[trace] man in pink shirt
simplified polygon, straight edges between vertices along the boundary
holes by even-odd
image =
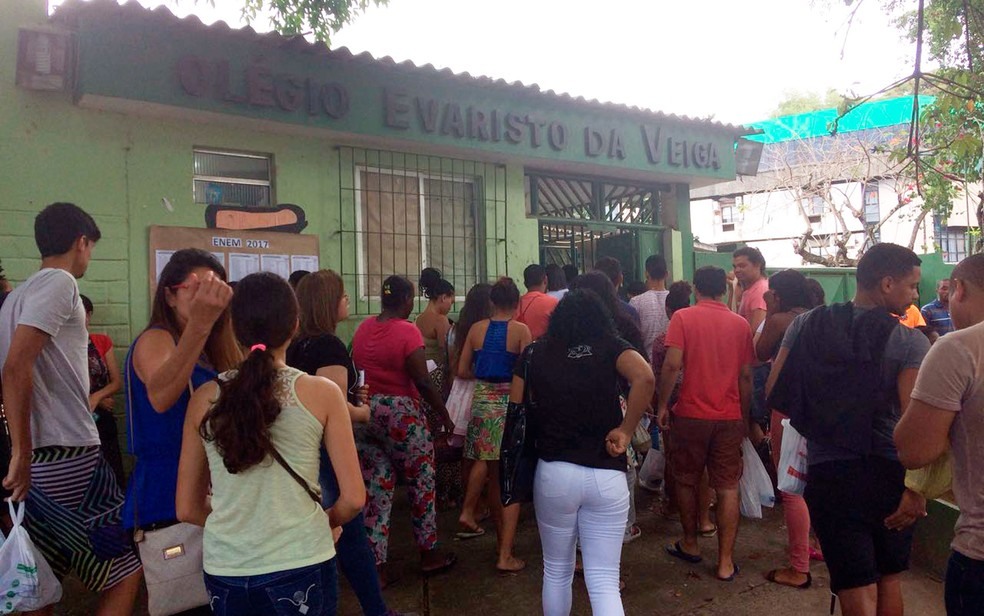
[[[769,288],[765,268],[766,264],[763,254],[756,248],[745,246],[733,252],[733,272],[742,290],[738,311],[739,315],[748,321],[753,337],[764,322],[767,310],[764,295]],[[767,468],[771,467],[771,456],[765,436],[769,429],[770,414],[765,399],[765,386],[770,370],[770,363],[756,365],[753,371],[753,394],[750,413],[751,424],[749,438],[759,451]]]
[[[733,254],[733,262],[734,274],[742,289],[741,297],[737,312],[749,322],[753,335],[766,316],[766,304],[763,296],[768,289],[768,282],[765,272],[765,260],[762,254],[758,249],[746,246],[738,249]]]
[[[725,270],[709,266],[695,271],[696,306],[675,311],[670,321],[665,341],[667,350],[660,377],[658,391],[657,420],[661,430],[669,430],[672,437],[669,453],[673,459],[672,473],[683,530],[683,539],[667,547],[670,555],[690,563],[701,562],[698,540],[699,521],[698,506],[698,487],[706,468],[710,486],[717,494],[718,553],[717,578],[723,581],[732,581],[740,570],[732,557],[739,521],[739,481],[743,470],[741,446],[746,430],[751,391],[751,365],[754,358],[751,333],[746,322],[729,310],[722,300],[726,293],[727,284]],[[682,369],[683,377],[678,400],[670,413],[669,399]]]
[[[547,278],[544,266],[533,264],[524,269],[524,283],[528,291],[520,300],[516,315],[516,321],[527,325],[534,341],[546,333],[548,327],[550,316],[559,302],[556,298],[546,294],[547,286]]]

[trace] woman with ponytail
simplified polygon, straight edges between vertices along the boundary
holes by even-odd
[[[443,430],[449,435],[454,427],[441,396],[427,373],[423,338],[419,329],[407,320],[413,309],[416,295],[412,283],[402,276],[390,276],[383,282],[380,298],[382,310],[379,316],[362,321],[353,338],[352,355],[357,368],[365,371],[367,384],[370,389],[370,422],[360,434],[359,450],[363,473],[369,494],[365,512],[366,524],[383,587],[388,583],[383,567],[387,559],[391,511],[397,472],[407,480],[414,535],[421,557],[421,565],[425,573],[435,573],[450,567],[457,561],[453,553],[442,553],[437,547],[437,527],[435,501],[434,443],[421,406],[421,396],[440,415]]]
[[[448,335],[453,327],[448,315],[454,302],[455,290],[451,283],[442,277],[440,271],[433,268],[425,268],[421,273],[419,285],[421,292],[428,300],[428,304],[415,322],[423,337],[426,362],[434,362],[428,366],[430,378],[441,395],[442,399],[447,402],[451,384],[449,369]],[[441,511],[457,508],[463,495],[461,476],[461,447],[454,448],[447,442],[436,441],[435,445],[436,471],[436,489],[437,509]],[[442,426],[442,417],[436,409],[425,403],[423,409],[432,433],[439,432]]]
[[[307,616],[334,615],[337,607],[337,578],[334,543],[343,525],[360,513],[365,497],[348,408],[341,389],[327,378],[309,375],[285,365],[286,350],[298,327],[298,305],[289,283],[272,273],[257,273],[240,280],[231,302],[232,322],[238,342],[250,351],[238,369],[222,373],[216,380],[200,388],[192,398],[184,426],[176,504],[180,520],[204,526],[204,570],[214,615],[263,616],[279,612],[288,604]],[[322,509],[319,481],[320,451],[323,443],[327,450],[339,484],[339,498],[329,510]]]

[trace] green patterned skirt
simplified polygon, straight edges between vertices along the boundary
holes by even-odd
[[[465,458],[477,460],[499,460],[511,383],[494,383],[478,380],[475,384],[471,418],[468,424],[464,454]]]

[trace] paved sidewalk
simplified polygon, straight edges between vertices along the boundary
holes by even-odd
[[[782,526],[781,510],[769,511],[760,522],[743,519],[735,555],[743,570],[734,583],[717,582],[713,570],[716,542],[704,539],[705,564],[689,566],[666,555],[662,547],[678,536],[678,523],[666,520],[649,510],[654,497],[641,490],[637,494],[638,518],[644,535],[623,550],[624,605],[627,615],[697,616],[821,616],[829,613],[829,581],[823,564],[813,564],[814,587],[804,592],[768,583],[762,576],[770,569],[784,565],[785,530]],[[515,552],[530,563],[525,571],[516,576],[500,577],[494,570],[495,535],[489,523],[486,536],[465,542],[444,541],[442,545],[457,552],[460,561],[451,571],[428,579],[421,578],[413,546],[406,499],[401,495],[396,498],[391,545],[391,566],[402,578],[385,593],[392,608],[428,616],[537,616],[540,612],[542,561],[532,509],[524,510]],[[917,570],[905,576],[906,613],[921,616],[944,616],[942,583]],[[66,603],[56,614],[77,616],[93,614],[93,598],[70,582],[66,587]],[[339,616],[358,616],[361,612],[343,577]],[[583,581],[575,579],[573,615],[591,614]],[[453,536],[457,512],[446,512],[440,517],[441,540]]]

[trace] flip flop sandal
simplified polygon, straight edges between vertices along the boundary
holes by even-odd
[[[690,554],[683,551],[678,540],[675,544],[666,546],[665,549],[667,553],[675,558],[682,560],[688,563],[695,564],[702,562],[703,560],[702,556]]]
[[[740,572],[740,566],[736,563],[734,563],[733,568],[733,573],[729,576],[726,577],[716,576],[719,581],[724,582],[734,582],[735,578]]]
[[[633,525],[630,529],[629,534],[624,534],[623,539],[623,544],[628,544],[642,536],[641,528],[637,525]]]
[[[706,530],[700,530],[698,534],[703,538],[712,538],[716,536],[718,532],[718,528],[715,524],[712,529]]]
[[[447,570],[457,563],[457,556],[453,553],[447,553],[443,562],[435,567],[427,568],[422,568],[423,575],[433,575]]]
[[[779,569],[773,569],[766,574],[765,579],[773,583],[787,586],[798,589],[809,589],[812,585],[812,576],[809,572],[805,574],[807,578],[804,583],[797,585],[781,582],[776,579]]]
[[[486,532],[484,528],[480,527],[474,530],[463,530],[456,533],[454,537],[455,540],[462,541],[482,537]]]

